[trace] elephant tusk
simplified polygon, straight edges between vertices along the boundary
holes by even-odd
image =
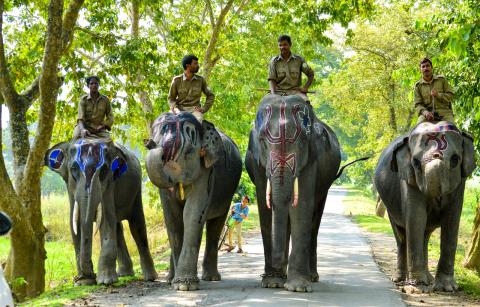
[[[78,231],[77,227],[79,218],[79,214],[78,205],[77,201],[75,201],[73,211],[72,222],[72,226],[74,234],[77,235]]]
[[[271,190],[270,181],[268,177],[267,181],[266,194],[266,205],[269,210],[271,207],[270,200],[271,202]]]
[[[179,183],[179,192],[180,200],[182,200],[182,202],[185,198],[183,185],[180,181]]]
[[[299,191],[298,182],[298,178],[297,176],[294,180],[294,188],[293,203],[292,205],[295,209],[298,205],[298,199]]]
[[[100,227],[102,220],[102,205],[100,202],[99,204],[96,211],[96,219],[95,217],[96,224],[95,229],[94,236],[96,235]]]

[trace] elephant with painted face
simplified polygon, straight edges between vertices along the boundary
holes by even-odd
[[[255,127],[251,130],[248,149],[245,160],[247,170],[256,187],[256,191],[265,256],[265,273],[262,280],[262,287],[276,288],[283,287],[290,291],[312,291],[311,282],[319,279],[316,264],[317,235],[323,212],[328,190],[336,178],[340,163],[340,147],[334,132],[324,123],[317,119],[310,105],[298,96],[267,95],[263,98],[256,115]],[[292,252],[288,255],[290,233],[292,240]]]
[[[198,289],[197,265],[203,227],[206,222],[206,244],[203,265],[202,280],[212,281],[221,280],[217,267],[217,246],[233,195],[237,187],[242,169],[242,162],[238,148],[232,140],[215,128],[212,124],[205,120],[200,124],[193,115],[187,112],[177,114],[164,113],[153,122],[152,129],[152,138],[145,144],[149,150],[146,160],[147,171],[151,181],[159,188],[164,217],[171,249],[170,270],[167,278],[175,289],[185,291]]]
[[[466,178],[472,173],[475,167],[473,143],[471,137],[462,132],[452,123],[442,121],[437,123],[424,122],[418,125],[407,135],[402,136],[393,141],[382,153],[375,171],[375,186],[386,207],[397,243],[397,270],[393,280],[397,282],[405,282],[421,292],[429,291],[429,284],[434,280],[428,270],[428,242],[431,234],[436,228],[441,227],[441,253],[434,282],[434,290],[451,291],[458,289],[454,277],[454,263],[459,225],[463,202]]]
[[[128,252],[123,233],[122,220],[128,220],[130,229],[139,251],[144,280],[155,280],[157,276],[148,245],[145,220],[142,204],[141,179],[141,168],[138,159],[124,147],[99,140],[80,139],[75,141],[59,143],[48,150],[45,156],[45,165],[55,172],[61,175],[67,186],[70,203],[70,218],[71,232],[75,250],[78,275],[75,279],[75,285],[102,284],[112,284],[118,280],[118,276],[134,275],[131,259]],[[93,222],[96,222],[96,228],[100,230],[101,250],[98,265],[98,272],[95,277],[92,261]],[[116,261],[118,261],[118,273],[116,269]]]

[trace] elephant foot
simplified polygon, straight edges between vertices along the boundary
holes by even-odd
[[[319,276],[318,272],[313,272],[315,273],[311,273],[311,282],[318,282],[319,280]]]
[[[405,285],[402,289],[403,292],[409,294],[416,294],[429,293],[431,292],[431,288],[429,285],[427,280],[415,280],[411,279],[411,280],[406,281]]]
[[[286,290],[294,292],[312,292],[312,288],[311,283],[310,281],[304,278],[294,278],[290,279],[290,277],[285,284],[284,287]]]
[[[394,283],[398,284],[402,283],[406,281],[406,272],[397,269],[395,273],[394,274],[391,279]]]
[[[437,273],[437,275],[434,281],[434,285],[433,289],[434,291],[445,292],[453,292],[458,290],[459,288],[453,277],[453,276],[441,274]]]
[[[74,286],[79,286],[92,285],[96,285],[96,278],[95,274],[91,274],[93,275],[83,276],[78,276],[74,277]]]
[[[215,272],[213,272],[211,273],[207,271],[203,271],[205,272],[202,274],[202,280],[209,281],[219,281],[221,280],[221,276],[217,269],[217,271]]]
[[[166,277],[166,282],[171,285],[174,278],[174,272],[171,270],[169,270],[169,272],[167,276]]]
[[[429,284],[432,284],[433,283],[435,279],[431,273],[427,270],[427,279]]]
[[[199,289],[199,279],[196,277],[187,277],[183,278],[179,277],[180,278],[176,277],[172,282],[172,285],[174,290],[183,291],[194,291]]]
[[[275,273],[266,273],[262,275],[262,278],[261,287],[266,288],[283,288],[285,284],[286,278],[287,277],[283,274]]]
[[[148,270],[144,271],[143,275],[144,281],[153,281],[157,279],[158,277],[158,276],[157,272],[153,269],[152,270]]]
[[[109,285],[114,283],[118,281],[118,277],[114,269],[113,272],[110,272],[110,270],[105,270],[103,271],[99,271],[97,277],[97,283],[100,284]]]

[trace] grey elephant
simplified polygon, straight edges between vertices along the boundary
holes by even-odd
[[[334,132],[324,123],[317,119],[310,105],[298,96],[267,95],[262,100],[256,115],[255,127],[251,130],[248,148],[245,160],[247,171],[256,188],[265,258],[265,273],[262,280],[262,287],[285,287],[288,291],[312,292],[311,282],[319,279],[316,263],[317,236],[329,188],[336,178],[340,163],[340,147]],[[288,257],[288,250],[291,230],[292,250]]]
[[[166,113],[157,118],[152,125],[152,138],[145,145],[149,149],[146,159],[146,168],[151,181],[159,188],[164,217],[171,249],[170,270],[167,280],[172,283],[174,289],[186,291],[198,289],[197,265],[203,227],[206,222],[206,244],[203,265],[202,280],[212,281],[221,280],[217,267],[217,246],[233,195],[239,182],[242,166],[239,150],[232,140],[215,128],[212,124],[205,120],[201,124],[188,111],[176,114]]]
[[[397,138],[383,151],[376,167],[374,183],[386,207],[397,243],[397,270],[393,280],[411,285],[417,293],[430,291],[429,284],[434,280],[428,270],[428,242],[431,234],[436,228],[441,227],[441,253],[434,282],[434,290],[451,291],[458,289],[454,277],[454,263],[459,225],[463,202],[466,177],[472,173],[475,167],[473,143],[472,138],[459,130],[456,126],[448,122],[430,123],[426,122],[418,125],[408,134]]]
[[[131,259],[128,252],[123,233],[122,220],[128,220],[130,229],[137,246],[139,252],[144,279],[150,281],[158,278],[148,246],[145,219],[142,204],[141,179],[141,170],[139,160],[123,146],[109,142],[105,143],[100,140],[91,140],[81,139],[76,141],[59,143],[48,150],[45,156],[45,165],[55,172],[61,175],[67,186],[70,205],[70,228],[75,250],[78,275],[75,279],[75,285],[102,284],[112,284],[118,280],[118,276],[134,275]],[[96,231],[100,229],[101,249],[98,265],[98,273],[95,277],[91,258],[92,254],[93,225],[96,221]],[[117,274],[116,267],[116,259],[119,266]]]

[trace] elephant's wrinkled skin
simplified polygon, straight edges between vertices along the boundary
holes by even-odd
[[[311,107],[299,96],[288,96],[268,95],[263,98],[257,114],[255,127],[251,132],[245,163],[250,177],[256,186],[257,197],[265,257],[265,272],[262,282],[263,287],[283,287],[291,291],[311,291],[311,281],[318,281],[316,262],[317,235],[328,191],[337,174],[340,162],[340,149],[336,136],[327,125],[317,119]],[[292,250],[287,262],[290,231],[292,240]]]
[[[232,140],[220,132],[210,123],[205,120],[201,124],[189,113],[183,112],[176,115],[169,113],[162,114],[152,125],[152,138],[146,145],[149,150],[146,160],[147,171],[151,181],[159,188],[164,217],[171,249],[170,270],[168,280],[176,290],[198,290],[197,265],[203,227],[206,222],[206,243],[202,279],[210,281],[221,279],[217,266],[217,249],[220,233],[224,224],[229,207],[241,175],[242,163],[238,149]]]
[[[71,143],[64,142],[56,145],[47,151],[45,158],[45,165],[62,176],[66,183],[70,202],[70,227],[75,250],[78,275],[76,279],[76,285],[94,284],[96,282],[102,284],[110,284],[118,281],[118,276],[130,275],[134,274],[132,263],[128,252],[123,233],[122,220],[128,220],[130,229],[139,251],[144,280],[154,280],[157,276],[149,250],[141,196],[141,168],[138,159],[125,148],[119,149],[111,143],[106,143],[96,140],[79,140]],[[101,251],[98,264],[98,273],[95,278],[91,257],[92,253],[93,226],[94,220],[99,228],[101,241]],[[117,274],[116,267],[116,259],[119,266]]]
[[[375,171],[375,185],[387,209],[397,243],[397,271],[392,280],[413,286],[415,291],[424,292],[430,290],[429,285],[434,279],[428,271],[428,241],[432,232],[441,226],[441,254],[434,282],[434,290],[451,291],[457,289],[454,277],[454,262],[460,218],[463,203],[465,183],[466,178],[473,172],[475,165],[472,139],[458,130],[453,124],[447,122],[431,123],[427,122],[418,125],[407,135],[397,138],[383,151]]]

